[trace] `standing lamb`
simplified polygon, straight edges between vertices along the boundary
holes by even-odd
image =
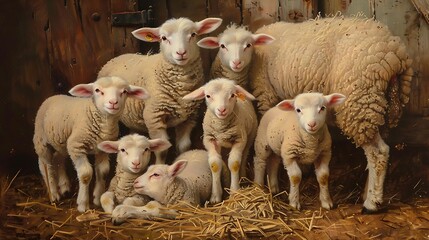
[[[367,158],[369,174],[363,212],[377,212],[383,200],[383,188],[389,154],[389,147],[383,140],[380,134],[380,127],[386,124],[386,128],[396,126],[402,113],[402,108],[409,100],[410,86],[413,72],[410,66],[411,60],[406,52],[406,48],[399,37],[393,36],[386,26],[379,22],[369,19],[335,17],[308,21],[303,23],[290,23],[280,22],[262,27],[256,32],[262,32],[274,36],[278,41],[266,47],[256,49],[253,60],[254,68],[251,68],[250,81],[252,92],[257,99],[258,111],[262,114],[283,99],[289,99],[301,93],[311,91],[327,94],[333,92],[340,92],[348,96],[344,104],[335,108],[333,119],[337,125],[347,137],[352,139],[357,146],[363,148]]]
[[[246,89],[248,88],[248,76],[249,68],[252,57],[254,46],[260,46],[269,44],[274,41],[274,38],[266,34],[253,34],[244,27],[239,27],[233,23],[222,33],[217,37],[208,37],[204,38],[197,43],[199,47],[210,49],[220,48],[216,57],[212,65],[210,75],[211,79],[222,77],[235,81],[239,85]]]
[[[132,84],[144,87],[154,96],[144,102],[140,101],[129,101],[126,105],[121,121],[134,132],[148,132],[151,139],[157,138],[168,139],[167,128],[175,127],[176,135],[176,149],[180,153],[189,149],[191,144],[190,135],[196,123],[200,102],[183,101],[182,97],[201,86],[204,81],[202,62],[197,44],[197,35],[209,33],[216,29],[221,23],[223,19],[215,18],[208,18],[198,22],[194,22],[186,18],[169,19],[160,28],[142,28],[134,31],[133,35],[138,39],[148,42],[160,42],[160,53],[152,55],[126,54],[117,57],[109,61],[99,72],[99,76],[121,76]],[[156,152],[156,163],[164,163],[167,151]]]
[[[95,165],[96,181],[93,201],[95,205],[100,205],[100,196],[105,190],[105,178],[109,170],[109,161],[107,153],[97,151],[97,144],[105,140],[112,140],[117,138],[119,130],[118,122],[123,110],[127,97],[139,99],[146,99],[149,93],[143,88],[131,85],[119,77],[105,77],[97,79],[94,83],[86,84],[80,84],[72,88],[68,93],[79,98],[62,95],[52,96],[43,102],[37,113],[35,121],[35,131],[33,139],[35,150],[38,156],[39,168],[47,186],[51,201],[58,201],[62,195],[70,190],[70,183],[65,170],[65,158],[69,155],[73,162],[79,181],[79,191],[77,199],[78,211],[83,212],[89,208],[89,185],[94,171],[88,160],[87,154],[95,154]]]
[[[101,195],[100,202],[105,212],[110,213],[114,210],[115,204],[134,205],[143,205],[150,201],[146,195],[140,195],[135,192],[133,186],[135,179],[141,175],[146,169],[149,163],[151,152],[156,151],[162,151],[170,147],[172,145],[167,140],[159,139],[154,139],[152,140],[137,134],[131,134],[123,137],[117,141],[104,141],[98,144],[98,148],[104,152],[109,153],[117,153],[117,162],[115,175],[110,182],[109,189]]]
[[[175,215],[175,211],[163,209],[166,205],[177,204],[183,201],[195,205],[203,205],[210,199],[212,177],[210,167],[208,161],[208,155],[207,151],[201,150],[193,150],[180,154],[171,166],[163,164],[151,165],[143,175],[137,178],[134,184],[135,191],[140,194],[146,195],[154,199],[145,206],[140,207],[132,206],[120,205],[113,210],[112,217],[113,223],[120,223],[129,218],[171,217]],[[222,171],[224,183],[229,184],[229,175],[227,171]]]
[[[255,139],[257,128],[257,117],[252,103],[246,99],[254,100],[253,96],[233,81],[223,78],[218,78],[210,81],[200,88],[185,96],[184,99],[195,100],[206,99],[207,109],[203,122],[203,143],[209,154],[208,160],[212,171],[213,178],[212,193],[210,201],[216,203],[222,201],[222,186],[220,181],[222,165],[221,147],[230,148],[228,160],[228,167],[231,172],[231,183],[230,190],[239,190],[239,178],[246,176],[246,168],[248,152]]]
[[[293,100],[285,100],[281,102],[275,107],[266,112],[262,118],[259,126],[255,142],[255,155],[254,162],[255,182],[263,187],[266,166],[268,161],[268,171],[270,188],[273,193],[279,193],[278,178],[278,169],[281,159],[289,177],[290,183],[289,204],[296,209],[300,209],[299,196],[299,186],[302,174],[298,164],[314,164],[316,174],[320,189],[320,200],[323,208],[327,209],[331,209],[333,205],[328,189],[329,167],[329,163],[331,159],[331,137],[325,122],[327,113],[327,109],[341,103],[345,100],[345,96],[337,93],[326,96],[320,93],[304,93],[299,95]]]

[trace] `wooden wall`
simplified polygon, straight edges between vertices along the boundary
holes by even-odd
[[[413,64],[416,77],[413,82],[411,101],[407,108],[406,120],[398,129],[396,135],[409,137],[405,139],[416,139],[412,144],[429,146],[428,138],[429,134],[429,47],[429,26],[424,16],[420,15],[414,6],[412,0],[374,0],[362,1],[340,0],[107,0],[94,0],[90,1],[76,0],[20,0],[12,1],[2,0],[0,4],[0,46],[2,57],[0,67],[1,76],[0,85],[3,94],[0,103],[0,169],[13,169],[12,165],[21,167],[29,162],[36,165],[36,158],[32,145],[33,125],[35,114],[42,101],[53,94],[65,93],[75,84],[93,81],[99,68],[111,58],[120,54],[153,48],[157,48],[157,44],[141,44],[129,34],[135,28],[111,27],[111,13],[141,9],[152,6],[156,27],[171,17],[188,17],[194,20],[200,20],[206,17],[220,17],[224,19],[223,25],[211,35],[216,35],[231,22],[247,25],[252,31],[263,25],[278,21],[300,22],[316,16],[319,11],[323,15],[340,12],[348,16],[361,12],[370,17],[374,17],[389,26],[394,34],[399,35],[406,44],[414,60]],[[202,50],[204,65],[207,70],[217,51]],[[418,126],[422,133],[415,138],[407,128]],[[405,141],[399,137],[397,141]]]

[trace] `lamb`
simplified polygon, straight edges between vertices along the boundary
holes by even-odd
[[[76,85],[70,90],[70,94],[79,98],[63,95],[52,96],[44,101],[38,110],[35,120],[35,130],[33,140],[35,151],[38,156],[39,168],[47,186],[51,202],[60,200],[60,197],[70,190],[70,183],[65,170],[65,158],[69,155],[73,162],[79,181],[79,190],[77,199],[78,211],[83,212],[89,208],[89,184],[92,178],[93,170],[87,158],[87,154],[95,154],[95,167],[96,181],[93,201],[95,205],[100,205],[100,196],[105,190],[105,177],[109,171],[109,163],[108,154],[97,151],[97,144],[105,140],[113,140],[117,138],[119,130],[118,121],[123,111],[125,102],[128,97],[142,100],[148,98],[148,93],[144,88],[130,85],[124,80],[118,77],[105,77],[97,79],[94,83]]]
[[[191,150],[179,155],[171,166],[163,164],[158,164],[150,166],[146,172],[135,180],[134,185],[135,191],[140,194],[148,196],[155,200],[142,207],[121,205],[117,206],[112,213],[112,219],[113,223],[118,224],[129,218],[144,218],[159,217],[170,218],[175,216],[176,212],[170,209],[165,209],[167,205],[178,204],[185,202],[194,205],[204,205],[210,197],[212,177],[210,167],[208,161],[208,153],[204,150]],[[228,171],[223,171],[223,180],[227,185],[230,181]]]
[[[199,48],[196,44],[198,35],[209,33],[216,29],[221,23],[223,19],[215,18],[208,18],[198,22],[194,22],[186,18],[169,19],[158,28],[141,28],[131,32],[135,37],[146,42],[160,42],[160,53],[152,55],[126,54],[117,57],[106,63],[100,71],[98,76],[121,76],[132,84],[144,87],[150,92],[153,97],[144,102],[140,101],[128,101],[120,121],[134,132],[148,132],[150,138],[168,139],[167,128],[175,127],[176,136],[176,150],[180,153],[189,149],[191,144],[190,135],[192,130],[196,124],[200,102],[191,102],[182,100],[183,96],[200,87],[204,81],[202,62],[199,52]],[[156,163],[165,163],[166,151],[155,152],[156,158]]]
[[[220,171],[222,167],[221,147],[230,148],[228,160],[228,167],[231,172],[231,183],[230,190],[239,190],[239,176],[244,177],[246,173],[247,156],[250,148],[255,138],[257,129],[257,117],[252,103],[245,98],[252,100],[255,98],[251,94],[231,80],[224,78],[218,78],[210,81],[203,86],[191,93],[185,96],[184,99],[195,100],[206,99],[207,109],[203,122],[203,143],[209,154],[208,158],[213,176],[212,191],[210,202],[215,203],[222,201],[222,187],[220,183]],[[237,98],[241,99],[238,102]]]
[[[252,63],[254,67],[250,71],[250,88],[252,93],[257,99],[258,111],[261,115],[271,107],[278,103],[280,99],[290,99],[301,93],[311,91],[325,93],[340,92],[348,97],[344,104],[334,108],[333,117],[334,122],[348,138],[352,139],[357,147],[362,147],[366,155],[369,170],[366,196],[364,196],[363,212],[377,212],[383,200],[383,187],[389,155],[389,147],[383,140],[380,133],[382,127],[387,128],[396,126],[402,113],[402,108],[409,100],[410,87],[413,71],[410,66],[412,62],[406,51],[406,47],[397,36],[393,36],[385,25],[372,19],[335,17],[313,20],[301,23],[290,23],[280,22],[262,27],[256,33],[262,32],[271,35],[277,39],[282,39],[268,46],[255,50]]]
[[[233,80],[239,85],[246,89],[248,88],[248,73],[254,46],[260,46],[268,44],[274,41],[274,38],[266,34],[252,34],[246,27],[239,27],[233,23],[232,25],[228,26],[226,30],[217,37],[207,37],[200,40],[197,45],[203,48],[211,49],[220,48],[217,55],[212,64],[210,75],[211,79],[223,77]]]
[[[140,176],[146,169],[149,163],[151,152],[164,150],[170,147],[171,143],[166,140],[160,139],[149,139],[144,136],[136,134],[130,134],[132,135],[127,135],[116,141],[104,141],[98,144],[98,148],[102,151],[108,153],[117,153],[117,162],[115,175],[110,182],[109,188],[106,192],[102,194],[100,199],[101,205],[105,212],[112,213],[115,206],[115,204],[136,205],[143,205],[149,202],[149,198],[147,196],[138,194],[134,191],[133,184],[136,178]]]
[[[290,183],[289,204],[296,209],[300,210],[299,195],[299,186],[301,179],[301,171],[298,164],[314,164],[316,174],[320,189],[320,193],[319,197],[323,208],[327,209],[331,209],[333,205],[328,189],[329,167],[329,163],[331,159],[331,137],[325,122],[327,113],[327,108],[335,106],[341,103],[345,100],[345,96],[341,94],[336,93],[326,96],[320,93],[304,93],[299,95],[293,100],[284,100],[264,114],[259,125],[255,142],[255,155],[254,162],[255,182],[263,187],[264,181],[265,169],[268,169],[270,188],[273,193],[279,193],[278,178],[278,168],[281,159],[289,177]]]

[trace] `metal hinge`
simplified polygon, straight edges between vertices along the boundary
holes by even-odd
[[[148,8],[150,9],[134,12],[124,12],[112,13],[112,26],[153,26],[154,19],[153,16],[153,11],[151,7]]]

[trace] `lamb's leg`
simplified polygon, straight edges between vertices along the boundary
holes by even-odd
[[[209,138],[204,138],[203,141],[205,147],[208,152],[208,159],[210,167],[212,174],[212,191],[210,201],[212,203],[217,203],[221,201],[222,199],[222,187],[221,182],[222,162],[223,164],[222,159],[220,153],[221,150],[214,140],[213,141],[208,139]]]
[[[63,197],[66,193],[70,192],[71,186],[71,184],[67,175],[66,168],[66,162],[67,156],[61,154],[57,152],[54,156],[55,159],[57,159],[58,165],[58,184],[61,196],[62,195]]]
[[[150,202],[150,198],[148,196],[142,195],[136,195],[131,197],[125,198],[122,204],[124,205],[135,206],[142,206]]]
[[[290,184],[289,201],[289,205],[299,210],[300,210],[299,193],[299,187],[302,176],[302,173],[297,163],[294,159],[287,159],[284,157],[282,157],[285,168],[287,171],[289,178]]]
[[[175,127],[176,141],[176,150],[178,154],[182,153],[190,149],[191,145],[191,133],[196,124],[196,123],[193,119],[189,119]]]
[[[266,170],[267,163],[268,159],[272,153],[271,149],[266,142],[265,138],[262,134],[258,134],[255,140],[254,146],[255,150],[254,165],[254,182],[259,185],[263,187],[264,186],[264,182]]]
[[[85,212],[88,208],[89,210],[89,185],[91,181],[93,173],[93,171],[92,167],[87,158],[86,155],[72,154],[70,154],[71,157],[73,161],[77,174],[79,181],[79,189],[77,199],[77,203],[78,207],[77,208],[79,212]]]
[[[240,189],[240,183],[239,185],[240,177],[239,173],[241,165],[241,162],[243,158],[243,153],[245,146],[246,139],[234,143],[231,149],[228,159],[228,168],[230,169],[231,173],[231,184],[230,189],[234,191]]]
[[[108,213],[112,213],[114,209],[115,203],[115,197],[114,193],[115,192],[107,191],[101,195],[100,199],[101,205],[104,211],[104,212]]]
[[[275,194],[276,192],[277,194],[280,190],[278,180],[278,174],[279,166],[281,161],[281,157],[273,153],[272,153],[268,159],[267,171],[268,173],[269,183],[270,191]]]
[[[95,157],[95,167],[96,179],[93,196],[93,202],[96,206],[100,206],[100,197],[106,190],[106,177],[109,172],[110,168],[110,166],[108,154],[107,154],[103,152],[102,153],[98,153]]]
[[[379,134],[377,134],[374,139],[370,142],[361,146],[364,150],[367,160],[368,164],[367,166],[368,170],[367,189],[365,201],[363,205],[363,212],[368,213],[377,212],[379,206],[383,200],[383,191],[384,181],[387,169],[387,165],[389,156],[389,147],[383,140]]]
[[[156,201],[151,201],[144,206],[140,206],[120,205],[115,208],[112,213],[112,221],[115,226],[122,223],[127,219],[131,218],[144,219],[149,219],[154,217],[169,218],[173,218],[177,216],[177,212],[173,210],[165,209],[165,206]]]
[[[329,152],[323,152],[321,156],[316,160],[314,164],[315,168],[315,171],[320,190],[319,197],[321,204],[322,207],[329,210],[333,207],[333,203],[331,198],[330,195],[328,185],[329,187],[329,164],[331,157],[331,151],[327,151]]]
[[[48,190],[49,197],[51,202],[54,202],[60,200],[60,196],[58,192],[57,177],[57,172],[53,162],[54,158],[53,157],[53,150],[48,146],[37,146],[36,144],[35,149],[38,156],[39,169],[41,173]]]

